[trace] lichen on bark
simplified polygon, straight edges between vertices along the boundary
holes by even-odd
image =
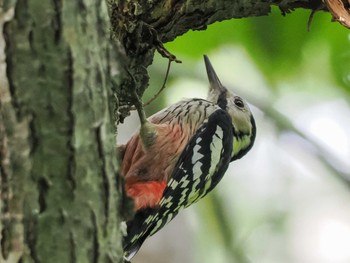
[[[1,94],[6,94],[0,98],[0,128],[3,132],[0,137],[2,190],[1,241],[1,260],[8,260],[12,251],[20,251],[19,262],[118,262],[122,256],[120,242],[118,209],[119,203],[119,195],[117,155],[115,145],[114,109],[115,103],[110,84],[112,76],[111,65],[112,43],[109,37],[109,22],[106,2],[102,1],[34,1],[18,0],[13,8],[14,17],[4,24],[3,34],[5,39],[6,70],[5,74],[9,84],[1,87]]]

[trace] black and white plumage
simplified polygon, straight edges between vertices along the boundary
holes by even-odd
[[[250,150],[254,142],[256,131],[254,119],[246,103],[238,96],[227,90],[220,82],[206,55],[205,60],[210,86],[208,99],[190,99],[179,102],[157,113],[149,118],[149,123],[153,126],[155,137],[149,147],[143,147],[142,135],[136,134],[125,147],[125,152],[123,160],[123,174],[126,179],[126,190],[136,203],[136,212],[134,218],[127,223],[127,232],[123,242],[125,257],[128,261],[135,255],[146,238],[154,234],[177,215],[180,210],[187,207],[201,199],[215,187],[222,178],[228,167],[230,162],[242,157]],[[148,196],[156,196],[160,198],[152,200]],[[149,191],[154,185],[156,190]],[[169,147],[175,147],[171,151]],[[162,166],[162,170],[156,170]],[[165,186],[159,188],[159,184]],[[168,132],[163,132],[164,128]]]

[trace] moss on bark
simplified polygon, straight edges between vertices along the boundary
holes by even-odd
[[[4,25],[6,63],[7,87],[1,87],[1,91],[7,94],[7,99],[1,98],[1,108],[2,132],[1,141],[2,157],[1,168],[2,190],[5,194],[2,204],[2,258],[7,259],[16,245],[22,250],[21,262],[117,262],[121,259],[118,208],[117,161],[114,133],[114,98],[111,93],[111,69],[110,64],[111,42],[109,36],[109,21],[106,3],[102,1],[72,1],[56,0],[52,1],[18,0],[15,6],[14,17]]]

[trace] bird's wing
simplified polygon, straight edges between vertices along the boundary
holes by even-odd
[[[197,201],[213,189],[223,176],[228,167],[232,155],[233,139],[233,130],[230,116],[223,109],[218,109],[210,115],[206,122],[201,126],[190,140],[183,152],[182,152],[164,191],[162,199],[157,207],[143,209],[137,212],[133,220],[127,222],[127,235],[124,239],[124,249],[126,258],[130,260],[138,250],[146,238],[152,235],[173,219],[179,211]]]

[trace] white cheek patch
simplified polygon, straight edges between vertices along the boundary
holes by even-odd
[[[243,132],[244,133],[248,133],[250,132],[252,128],[251,119],[251,114],[249,109],[246,105],[246,108],[242,110],[243,109],[238,109],[236,106],[232,105],[228,105],[227,109],[230,116],[233,124],[235,128],[238,128],[239,126],[239,131]]]

